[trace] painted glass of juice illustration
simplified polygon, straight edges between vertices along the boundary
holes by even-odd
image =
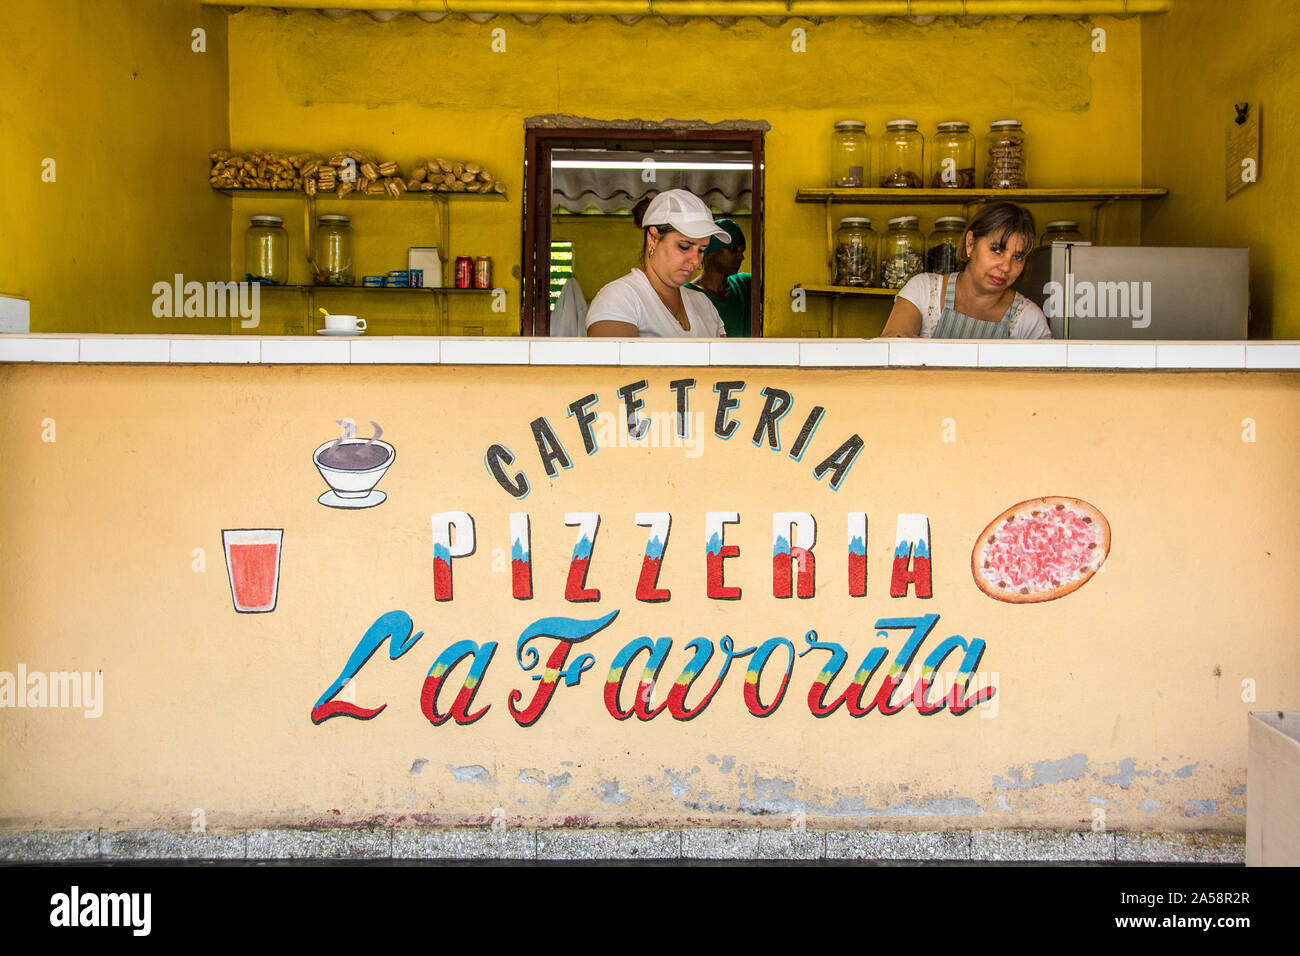
[[[258,530],[223,530],[223,541],[235,611],[243,613],[271,612],[276,607],[283,529],[263,529]]]

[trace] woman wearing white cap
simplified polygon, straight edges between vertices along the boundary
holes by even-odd
[[[601,288],[592,301],[586,319],[588,336],[644,337],[724,337],[725,332],[722,320],[705,293],[682,287],[699,269],[712,236],[731,241],[725,229],[717,225],[707,205],[688,190],[674,189],[655,195],[638,223],[645,235],[641,265]]]

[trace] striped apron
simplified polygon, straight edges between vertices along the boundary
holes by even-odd
[[[932,338],[961,339],[992,338],[1009,338],[1012,320],[1020,294],[1017,292],[1006,312],[998,322],[985,321],[955,311],[955,295],[956,273],[948,277],[943,309]]]

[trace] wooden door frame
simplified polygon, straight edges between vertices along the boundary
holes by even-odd
[[[599,148],[611,142],[651,142],[681,144],[681,148],[719,149],[749,147],[753,165],[751,183],[752,206],[750,260],[753,283],[750,324],[752,337],[763,336],[763,287],[764,135],[768,127],[766,122],[742,129],[721,129],[708,126],[661,127],[626,129],[613,126],[526,128],[523,204],[523,243],[521,254],[523,293],[521,297],[520,334],[524,336],[549,336],[549,279],[551,231],[551,154],[555,148]]]

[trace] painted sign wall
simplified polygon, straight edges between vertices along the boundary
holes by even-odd
[[[1123,374],[674,368],[7,368],[2,373],[7,483],[0,548],[0,794],[17,825],[186,826],[197,808],[212,825],[525,821],[547,825],[819,821],[830,826],[1244,829],[1245,713],[1284,705],[1300,665],[1290,626],[1300,608],[1290,581],[1300,561],[1300,496],[1293,485],[1300,393],[1286,374]]]

